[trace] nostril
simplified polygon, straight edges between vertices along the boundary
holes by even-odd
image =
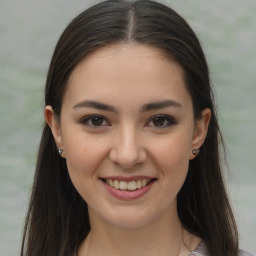
[[[140,164],[146,161],[147,157],[146,151],[145,153],[144,150],[140,149],[136,149],[132,150],[128,148],[122,147],[124,148],[113,148],[110,153],[109,155],[109,159],[114,163],[122,167],[123,168],[128,169],[133,167],[138,164]]]

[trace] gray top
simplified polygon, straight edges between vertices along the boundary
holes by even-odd
[[[204,242],[202,241],[201,241],[197,248],[193,251],[192,252],[189,256],[210,256],[208,252],[207,248]],[[252,254],[242,250],[239,250],[239,256],[253,256]]]

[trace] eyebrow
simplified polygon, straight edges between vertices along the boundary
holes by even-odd
[[[163,101],[158,101],[149,103],[142,106],[141,111],[141,112],[145,112],[149,111],[156,110],[169,107],[176,107],[181,108],[182,106],[181,104],[173,100],[165,100]],[[85,100],[73,106],[73,109],[80,108],[93,108],[97,109],[102,110],[113,112],[117,112],[117,111],[114,106],[95,101],[91,101]]]
[[[147,104],[143,105],[141,111],[144,112],[155,110],[156,110],[168,107],[175,107],[182,108],[182,105],[179,103],[173,100],[163,100],[165,101],[160,101],[154,102]]]
[[[90,101],[84,100],[86,101],[83,101],[73,106],[73,109],[80,108],[92,108],[108,111],[112,112],[116,112],[115,108],[112,106],[102,103],[95,101]]]

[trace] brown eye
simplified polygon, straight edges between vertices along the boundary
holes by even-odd
[[[96,128],[104,126],[110,126],[109,122],[107,122],[103,116],[99,115],[90,115],[86,117],[82,120],[81,119],[81,123],[86,125],[90,127]]]
[[[94,126],[101,126],[103,124],[104,120],[102,117],[93,117],[92,119],[91,117],[90,123]]]
[[[147,124],[147,126],[148,126],[156,128],[164,128],[168,127],[177,123],[174,119],[169,116],[165,115],[156,115],[158,116],[154,116]]]
[[[159,127],[164,126],[166,121],[166,118],[162,117],[162,116],[158,117],[155,117],[152,121],[153,125]]]

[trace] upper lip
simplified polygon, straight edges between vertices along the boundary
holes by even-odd
[[[108,179],[122,181],[127,181],[125,182],[134,181],[146,179],[151,179],[149,180],[155,179],[155,177],[149,176],[133,176],[129,177],[117,176],[104,176],[106,177],[102,177],[100,178],[106,180]]]

